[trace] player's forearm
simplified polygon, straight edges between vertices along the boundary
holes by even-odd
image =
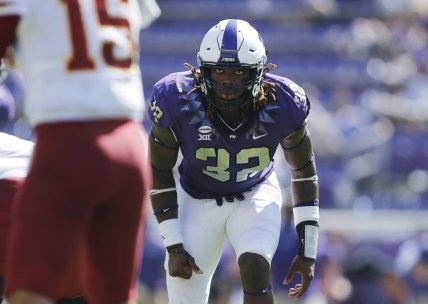
[[[177,211],[178,207],[177,200],[177,195],[175,182],[172,170],[169,172],[156,172],[156,169],[153,169],[153,187],[150,191],[150,197],[153,210],[156,217],[159,223],[168,219],[177,218]]]
[[[183,243],[180,225],[178,221],[178,211],[177,194],[172,169],[168,172],[160,172],[153,169],[153,187],[150,191],[150,197],[154,213],[159,224],[159,229],[165,248],[171,248]]]
[[[178,150],[178,145],[175,141],[173,135],[169,129],[163,129],[154,125],[150,134],[150,157],[153,175],[153,187],[150,191],[150,196],[154,213],[159,224],[159,230],[162,237],[163,243],[166,248],[170,248],[183,243],[180,224],[178,221],[178,208],[176,187],[173,172],[174,166],[177,160]]]
[[[309,132],[306,127],[302,127],[291,136],[282,142],[281,144],[286,161],[291,173],[291,187],[293,203],[303,202],[318,199],[318,179],[315,161],[315,156],[312,148],[312,144]]]
[[[292,179],[292,185],[293,215],[297,233],[298,235],[298,254],[303,257],[314,260],[316,259],[318,242],[319,211],[318,186],[317,175],[307,178]]]
[[[319,218],[319,197],[318,176],[316,175],[316,171],[315,164],[312,164],[308,170],[308,174],[304,174],[305,177],[297,177],[297,178],[292,175],[291,184],[291,191],[293,207],[294,219],[296,226],[302,222],[307,221],[311,221],[318,222]]]
[[[309,166],[300,172],[291,172],[291,191],[292,199],[293,203],[305,202],[314,200],[319,198],[318,178],[315,165],[314,163]]]
[[[298,246],[299,244],[298,255],[305,258],[315,260],[317,255],[318,235],[319,209],[319,201],[318,178],[316,169],[315,158],[309,133],[304,127],[287,140],[282,142],[284,154],[291,172],[291,190],[292,196],[294,221],[298,237]]]
[[[177,209],[178,209],[176,188],[175,181],[173,174],[173,169],[177,160],[178,151],[178,147],[169,129],[163,129],[154,125],[150,134],[150,158],[153,176],[153,186],[150,190],[150,197],[154,213],[159,223],[169,219],[177,218]],[[171,146],[174,142],[176,146]]]

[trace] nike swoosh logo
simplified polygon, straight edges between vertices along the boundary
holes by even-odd
[[[265,136],[269,134],[267,133],[259,135],[256,134],[253,134],[252,137],[253,140],[256,140]]]

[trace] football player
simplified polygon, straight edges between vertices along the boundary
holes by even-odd
[[[7,48],[15,42],[14,60],[25,78],[26,92],[24,112],[37,138],[30,168],[11,219],[11,227],[6,260],[6,296],[8,304],[52,304],[62,297],[62,283],[80,250],[84,253],[78,269],[83,292],[91,304],[128,303],[137,302],[136,285],[145,219],[145,199],[151,174],[145,156],[147,150],[141,123],[144,112],[144,105],[138,56],[139,35],[143,24],[139,0],[87,0],[83,1],[63,0],[0,0],[0,58],[4,56]]]
[[[14,104],[13,95],[2,93],[2,86],[0,81],[0,300],[4,295],[4,287],[6,280],[4,275],[5,271],[5,258],[7,247],[7,241],[9,233],[11,213],[14,208],[18,193],[24,182],[30,163],[31,157],[34,147],[34,143],[3,132],[1,126],[14,119]],[[83,296],[79,281],[78,264],[78,255],[74,262],[69,264],[68,270],[62,281],[61,297],[56,304],[88,304]]]
[[[280,144],[292,176],[291,185],[294,208],[294,221],[299,239],[295,257],[284,280],[285,285],[297,274],[301,275],[301,283],[289,288],[289,297],[300,298],[308,288],[313,278],[317,251],[319,211],[318,179],[309,130],[306,125],[310,108],[310,102],[304,90],[288,78],[269,73],[276,65],[267,64],[266,48],[258,32],[248,23],[242,20],[231,19],[221,21],[207,32],[202,41],[197,55],[198,69],[186,64],[191,70],[168,75],[155,84],[149,112],[153,125],[150,135],[150,153],[153,176],[153,188],[149,191],[152,204],[167,253],[167,286],[170,303],[208,303],[211,279],[220,259],[226,236],[235,251],[241,277],[245,303],[274,303],[270,278],[270,264],[278,244],[281,221],[281,190],[273,168],[274,154]],[[180,187],[175,184],[172,170],[177,160],[179,149],[183,156],[178,168]]]
[[[33,143],[5,133],[0,132],[0,267],[1,287],[0,294],[1,298],[3,295],[5,279],[4,278],[6,245],[10,222],[10,215],[14,199],[23,183],[26,175],[33,147]]]
[[[9,231],[11,213],[14,208],[14,203],[21,188],[25,180],[30,163],[32,153],[34,147],[34,143],[0,131],[0,298],[3,298],[4,287],[6,280],[4,276],[5,266],[5,256]],[[87,304],[87,303],[82,293],[79,281],[78,264],[78,256],[75,261],[69,265],[68,270],[61,281],[62,285],[60,293],[61,297],[56,304]]]

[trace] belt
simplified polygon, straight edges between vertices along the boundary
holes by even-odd
[[[243,194],[244,193],[234,193],[232,194],[223,196],[215,198],[218,206],[222,206],[223,204],[223,197],[226,201],[227,202],[234,202],[235,198],[236,199],[239,201],[243,201],[245,198]]]

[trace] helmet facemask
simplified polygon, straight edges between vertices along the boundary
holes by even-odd
[[[218,109],[231,111],[242,110],[252,102],[258,93],[261,81],[261,73],[255,68],[246,67],[241,69],[249,71],[249,76],[244,80],[240,82],[239,81],[231,83],[223,83],[213,80],[210,74],[210,69],[215,69],[221,67],[218,66],[214,67],[205,67],[201,68],[201,79],[203,92],[208,102]],[[231,69],[230,68],[222,68],[223,69]],[[226,95],[230,95],[229,99]],[[234,66],[233,69],[237,69]]]

